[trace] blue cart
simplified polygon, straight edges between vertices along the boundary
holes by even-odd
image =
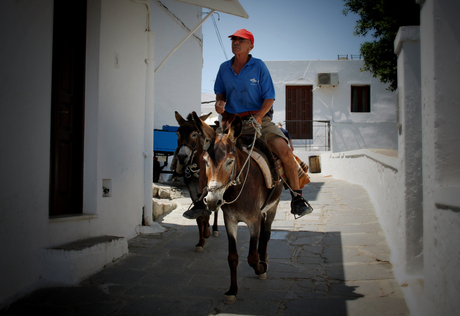
[[[169,156],[173,156],[177,146],[177,135],[176,133],[179,127],[180,126],[175,126],[163,125],[162,130],[156,129],[154,131],[154,141],[153,145],[154,151],[154,156],[153,181],[158,183],[160,173],[173,173],[173,171],[163,170],[168,164],[168,160]]]

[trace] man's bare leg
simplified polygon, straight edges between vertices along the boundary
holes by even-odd
[[[300,187],[296,163],[291,149],[283,138],[279,137],[268,142],[268,145],[272,151],[279,157],[283,165],[285,175],[288,183],[291,188],[296,194],[291,193],[292,197],[291,204],[291,213],[300,217],[312,212],[312,209],[307,205],[306,205],[301,196],[302,194]]]

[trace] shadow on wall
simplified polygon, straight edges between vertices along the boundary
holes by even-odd
[[[331,133],[332,143],[332,152],[339,152],[363,149],[376,149],[380,148],[391,149],[397,149],[398,139],[396,125],[394,122],[354,123],[341,123],[333,122]]]

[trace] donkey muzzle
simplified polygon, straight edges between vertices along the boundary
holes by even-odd
[[[217,191],[212,191],[207,194],[204,199],[204,202],[207,206],[209,211],[213,211],[214,212],[218,210],[224,203],[223,194],[223,190],[219,190]]]
[[[189,156],[185,154],[178,154],[177,157],[180,163],[180,164],[185,165],[187,161]]]
[[[192,154],[192,150],[186,146],[184,145],[182,145],[179,150],[177,154],[177,157],[180,163],[180,164],[185,165],[187,164],[189,159]]]

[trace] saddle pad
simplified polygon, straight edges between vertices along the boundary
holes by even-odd
[[[256,147],[252,152],[251,156],[257,163],[262,171],[265,180],[266,186],[270,189],[276,185],[278,181],[274,181],[271,172],[271,170],[264,153],[260,152]],[[292,156],[295,158],[296,163],[297,171],[299,179],[299,185],[301,189],[311,181],[307,173],[308,169],[308,165],[295,155]],[[280,159],[274,155],[275,160],[277,169],[280,177],[287,181],[286,177],[284,173],[284,169]],[[249,153],[246,147],[242,149],[247,153]]]
[[[266,185],[268,189],[270,189],[276,185],[273,180],[270,167],[267,162],[267,159],[264,154],[257,149],[256,147],[252,152],[251,156],[256,162],[260,168],[264,176],[265,182]],[[244,147],[243,150],[247,153],[249,154],[248,148]]]

